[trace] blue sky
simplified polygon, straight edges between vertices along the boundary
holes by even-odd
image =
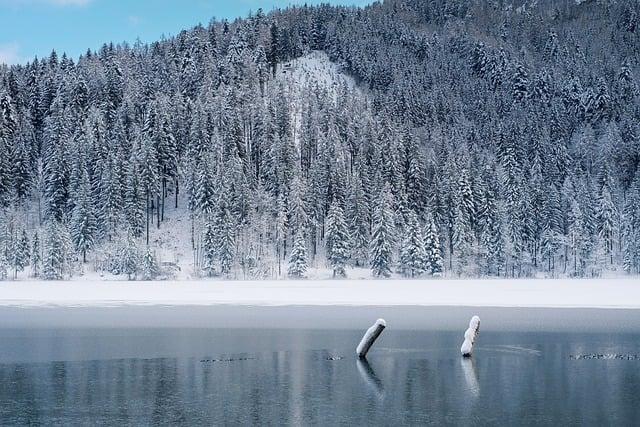
[[[293,4],[316,4],[324,1],[318,0],[147,0],[0,0],[0,63],[23,63],[36,57],[45,57],[55,48],[58,53],[66,52],[75,59],[89,48],[97,49],[105,42],[133,42],[138,38],[144,42],[156,41],[163,35],[173,35],[198,23],[207,24],[212,17],[219,19],[243,17],[261,7],[267,12],[276,6],[283,7]],[[371,0],[323,0],[331,4],[366,5]]]

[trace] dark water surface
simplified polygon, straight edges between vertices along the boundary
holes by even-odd
[[[164,325],[160,328],[114,326],[96,325],[87,317],[85,323],[60,327],[53,317],[50,326],[23,320],[47,317],[35,309],[20,322],[6,322],[17,313],[0,308],[0,404],[0,425],[324,425],[405,425],[409,424],[466,425],[640,425],[640,360],[599,359],[573,360],[577,355],[640,355],[640,334],[636,326],[637,312],[598,314],[609,319],[605,331],[595,312],[554,311],[554,324],[538,323],[534,331],[518,322],[515,317],[536,318],[531,310],[486,309],[473,360],[462,360],[458,353],[467,319],[459,312],[442,327],[434,318],[447,319],[444,311],[430,310],[433,322],[416,319],[415,328],[395,328],[392,322],[369,354],[368,363],[358,361],[353,351],[373,313],[354,310],[334,316],[328,327],[307,328],[302,311],[273,307],[271,318],[281,316],[294,322],[286,327],[274,321],[275,329],[264,323],[270,316],[262,312],[255,327],[201,327]],[[562,319],[578,324],[576,316],[601,327],[572,332],[563,327]],[[392,318],[408,311],[399,308],[385,313]],[[241,309],[235,315],[247,317]],[[492,321],[492,313],[502,322]]]

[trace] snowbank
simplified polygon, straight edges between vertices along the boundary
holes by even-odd
[[[362,280],[250,281],[232,281],[104,282],[82,281],[48,282],[26,281],[0,282],[0,306],[111,306],[134,305],[205,305],[287,306],[291,305],[324,306],[331,305],[354,306],[464,306],[487,307],[555,307],[578,308],[640,308],[640,281],[637,277],[590,280]]]

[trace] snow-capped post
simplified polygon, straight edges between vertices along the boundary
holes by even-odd
[[[464,341],[460,349],[463,357],[471,357],[473,350],[473,346],[477,337],[479,333],[480,323],[480,318],[477,316],[473,316],[470,321],[468,329],[464,332]]]
[[[359,358],[365,358],[368,352],[373,344],[377,339],[385,328],[386,327],[386,323],[384,319],[378,319],[373,326],[370,327],[365,333],[362,339],[356,348],[356,352]]]

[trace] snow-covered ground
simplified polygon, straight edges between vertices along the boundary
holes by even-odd
[[[611,279],[573,280],[328,280],[284,281],[184,281],[150,282],[94,282],[90,281],[42,282],[32,281],[0,282],[0,306],[9,307],[66,306],[93,306],[100,307],[134,305],[210,306],[215,305],[272,306],[462,306],[489,307],[559,307],[582,308],[640,308],[640,281],[637,277]]]
[[[293,134],[295,145],[300,144],[298,139],[302,118],[302,113],[307,96],[304,92],[313,89],[321,89],[335,104],[339,92],[343,90],[353,93],[362,94],[354,79],[342,71],[339,65],[331,61],[328,55],[323,51],[312,51],[300,57],[279,66],[276,79],[285,83],[286,89],[289,93],[292,101],[290,105],[291,120],[293,128]]]

